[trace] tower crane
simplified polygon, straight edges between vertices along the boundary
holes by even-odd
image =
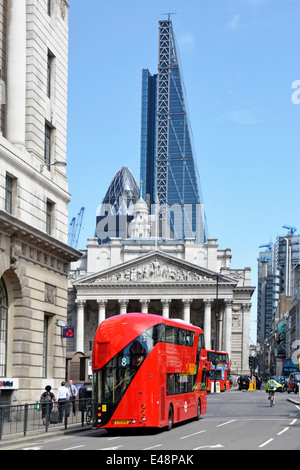
[[[69,245],[75,248],[76,250],[78,242],[80,233],[81,232],[83,216],[85,209],[86,208],[82,207],[81,208],[78,214],[77,219],[74,216],[71,221],[70,226],[68,237],[68,241]]]
[[[273,244],[271,243],[267,244],[264,244],[259,246],[259,248],[268,248],[268,251],[271,251],[272,249]]]
[[[297,230],[297,228],[295,227],[290,226],[286,225],[283,225],[282,228],[288,229],[290,234],[294,234]]]

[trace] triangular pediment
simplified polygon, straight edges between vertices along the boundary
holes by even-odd
[[[168,283],[172,284],[183,283],[191,284],[198,283],[216,283],[216,276],[219,275],[219,283],[226,284],[233,287],[237,284],[237,280],[233,278],[193,264],[162,252],[155,251],[93,274],[84,277],[74,282],[74,286],[100,285],[115,284],[121,285],[134,284],[163,284]]]

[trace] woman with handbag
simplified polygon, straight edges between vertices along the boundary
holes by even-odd
[[[40,399],[42,411],[42,414],[43,424],[46,424],[46,417],[48,418],[48,422],[49,422],[50,414],[53,407],[53,402],[55,402],[56,401],[55,396],[51,391],[51,386],[48,384],[45,388],[46,391],[42,393]]]

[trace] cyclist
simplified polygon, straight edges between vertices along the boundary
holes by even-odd
[[[282,385],[278,383],[274,380],[273,376],[271,376],[266,386],[266,390],[269,394],[269,399],[272,400],[273,405],[275,405],[275,394],[277,387],[282,387]]]

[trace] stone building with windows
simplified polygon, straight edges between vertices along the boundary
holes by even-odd
[[[151,237],[146,202],[141,199],[135,204],[134,217],[128,228],[129,238],[111,238],[109,242],[101,245],[96,237],[87,239],[87,248],[78,262],[71,263],[70,276],[70,295],[68,311],[68,324],[75,327],[75,340],[68,340],[69,355],[81,354],[82,358],[89,357],[97,327],[104,319],[115,315],[136,312],[152,313],[170,318],[178,318],[203,328],[207,348],[229,351],[232,374],[249,373],[249,343],[251,298],[255,288],[251,286],[250,268],[238,269],[230,269],[231,251],[218,249],[217,239],[210,238],[206,243],[197,244],[194,239],[176,240]]]
[[[79,258],[80,253],[67,245],[68,235],[68,205],[70,198],[66,176],[67,82],[68,58],[68,0],[9,0],[0,3],[0,59],[1,81],[0,158],[0,404],[29,403],[36,401],[47,383],[56,388],[65,377],[66,344],[61,335],[61,325],[66,323],[67,309],[68,263]]]

